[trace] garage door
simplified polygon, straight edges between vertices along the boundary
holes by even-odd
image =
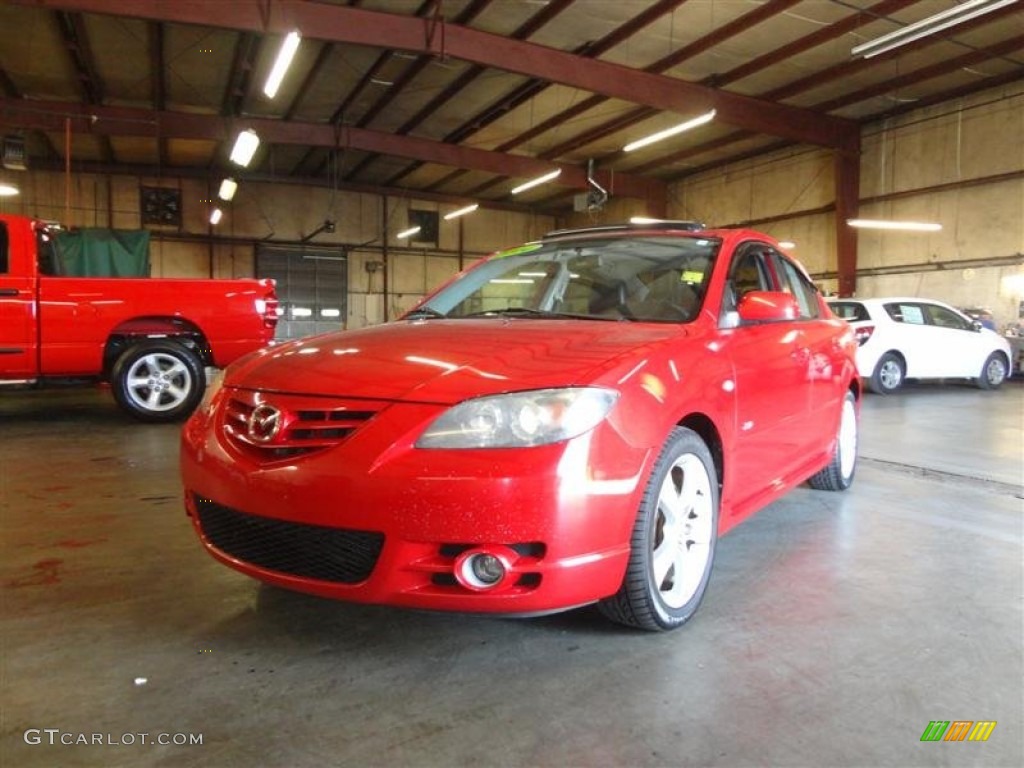
[[[344,328],[347,311],[347,257],[337,249],[290,248],[259,246],[256,255],[256,276],[275,279],[282,313],[276,335],[279,340],[295,338]]]

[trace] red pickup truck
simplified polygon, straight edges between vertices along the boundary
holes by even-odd
[[[133,417],[150,422],[172,421],[186,416],[200,403],[206,386],[205,367],[223,367],[244,354],[268,344],[277,322],[277,302],[272,279],[219,280],[73,277],[63,276],[54,234],[44,222],[20,216],[0,215],[0,387],[38,387],[53,383],[109,381],[116,402]]]

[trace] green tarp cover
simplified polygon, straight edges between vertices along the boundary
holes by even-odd
[[[123,277],[147,277],[150,271],[149,256],[150,231],[144,230],[116,230],[101,228],[84,228],[71,231],[60,231],[57,238],[63,264],[64,275],[70,276]]]

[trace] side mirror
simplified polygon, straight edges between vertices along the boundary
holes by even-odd
[[[745,294],[741,299],[737,309],[741,321],[747,323],[774,322],[798,319],[800,312],[794,296],[785,292],[765,291],[752,291]]]

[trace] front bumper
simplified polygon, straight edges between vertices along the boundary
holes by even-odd
[[[652,451],[628,443],[612,420],[568,442],[526,449],[458,450],[419,450],[413,446],[415,439],[444,406],[390,403],[338,444],[312,452],[265,461],[227,437],[222,406],[198,412],[183,430],[181,461],[187,511],[205,548],[220,561],[248,575],[282,587],[343,600],[455,611],[506,613],[536,613],[570,608],[608,597],[620,588],[629,555],[629,541]],[[509,570],[494,588],[475,589],[456,578],[459,559],[469,550],[500,551]]]

